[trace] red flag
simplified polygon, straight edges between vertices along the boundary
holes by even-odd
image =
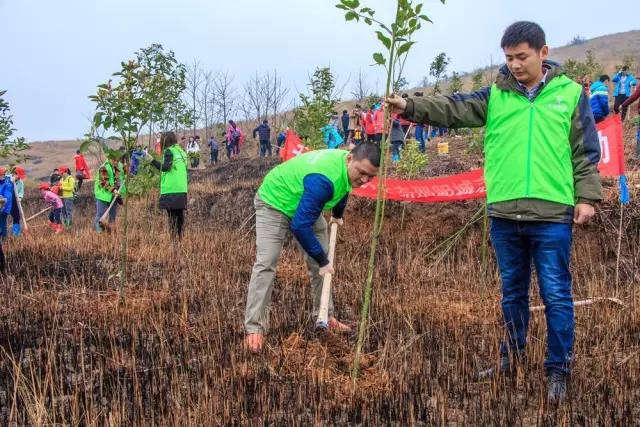
[[[601,151],[601,157],[598,168],[602,176],[619,176],[624,175],[625,171],[624,156],[623,133],[620,115],[616,114],[608,117],[604,120],[597,124],[597,127]]]
[[[295,132],[291,130],[287,130],[284,146],[280,151],[280,156],[283,161],[286,161],[292,158],[309,150],[307,147],[305,147],[300,138]]]

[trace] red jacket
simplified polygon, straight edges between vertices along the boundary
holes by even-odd
[[[365,132],[367,135],[371,135],[375,134],[375,130],[374,126],[373,117],[371,112],[370,110],[367,112],[363,112],[362,115],[362,124],[364,127]]]
[[[76,173],[80,172],[81,174],[82,172],[84,179],[89,179],[91,175],[90,172],[89,168],[83,155],[79,154],[74,155]]]
[[[384,113],[383,109],[379,109],[374,112],[374,129],[376,134],[380,134],[384,133]]]

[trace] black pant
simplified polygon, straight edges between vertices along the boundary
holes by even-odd
[[[601,122],[606,118],[603,116],[594,116],[594,119],[596,124]]]
[[[628,98],[628,96],[623,94],[620,94],[615,97],[614,102],[614,111],[616,114],[620,113],[620,107],[624,101]],[[626,116],[627,111],[628,107],[625,107],[622,111],[622,116]]]
[[[217,164],[218,160],[218,149],[212,149],[210,155],[210,159],[211,163],[216,164]]]
[[[84,178],[84,174],[80,173],[76,174],[76,191],[79,191],[82,185]]]
[[[183,234],[184,218],[184,209],[167,209],[169,224],[169,229],[172,237],[178,237],[178,239],[181,239]]]

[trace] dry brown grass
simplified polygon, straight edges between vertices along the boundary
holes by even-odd
[[[581,425],[633,425],[640,417],[640,271],[636,261],[640,253],[640,211],[633,177],[633,203],[626,211],[619,286],[614,285],[619,211],[614,183],[606,182],[606,198],[594,223],[576,230],[573,264],[575,297],[616,296],[627,304],[623,310],[605,303],[576,309],[577,326],[576,359],[569,403],[558,408],[546,406],[542,364],[546,342],[543,314],[533,314],[528,352],[531,366],[512,381],[474,381],[475,372],[496,362],[500,339],[499,281],[493,258],[485,275],[482,271],[480,252],[482,230],[477,223],[439,264],[425,254],[466,223],[480,205],[478,201],[443,205],[408,205],[403,224],[399,222],[403,205],[392,203],[387,207],[386,230],[379,250],[369,336],[363,357],[364,373],[355,390],[348,376],[353,357],[352,336],[315,336],[310,330],[310,292],[301,254],[289,244],[277,274],[266,352],[254,358],[243,350],[242,320],[247,286],[254,257],[253,192],[273,162],[246,159],[195,173],[185,239],[181,247],[172,249],[166,231],[166,217],[156,209],[156,195],[133,202],[130,242],[129,282],[124,304],[117,304],[117,237],[93,233],[93,200],[86,187],[78,203],[74,230],[56,237],[35,221],[33,237],[7,241],[10,273],[0,294],[0,424],[171,425],[523,425],[546,424]],[[373,202],[355,199],[350,202],[345,227],[340,230],[336,258],[336,301],[340,316],[353,321],[359,309],[366,268]],[[40,206],[34,194],[27,195],[26,212],[35,212]],[[532,292],[533,304],[540,304],[535,282]],[[463,147],[452,141],[452,157]]]

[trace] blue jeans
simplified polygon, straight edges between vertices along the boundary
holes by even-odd
[[[529,309],[529,290],[532,260],[537,273],[541,297],[544,303],[547,327],[547,351],[544,366],[548,369],[555,369],[569,374],[574,342],[574,315],[571,289],[572,281],[569,267],[570,263],[572,239],[572,224],[520,221],[492,218],[491,223],[491,237],[496,254],[502,281],[502,307],[507,339],[501,346],[501,354],[524,351],[530,314]]]
[[[99,223],[99,220],[109,207],[110,203],[104,202],[96,199],[96,216],[94,222],[95,229],[99,232],[103,231]],[[108,218],[108,222],[111,224],[115,222],[116,218],[117,210],[118,206],[115,202],[109,213]]]

